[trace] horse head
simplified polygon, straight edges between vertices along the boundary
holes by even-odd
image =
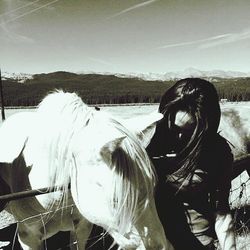
[[[155,176],[153,167],[149,158],[145,150],[145,146],[148,142],[154,128],[155,122],[161,118],[161,115],[153,115],[150,122],[146,125],[144,129],[137,130],[137,133],[132,133],[116,120],[107,116],[98,111],[89,119],[87,127],[75,135],[73,142],[74,167],[72,168],[71,183],[71,188],[73,197],[79,210],[83,216],[93,223],[101,226],[109,232],[120,246],[125,249],[171,249],[170,243],[167,241],[156,211],[154,200],[154,192]],[[143,142],[143,138],[142,134],[146,135],[146,142]]]

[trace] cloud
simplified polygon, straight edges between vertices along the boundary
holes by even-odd
[[[152,4],[157,1],[159,0],[149,0],[144,2],[143,2],[139,4],[134,5],[117,13],[109,17],[108,19],[111,19],[119,16],[134,10],[139,8],[144,7],[148,5]]]

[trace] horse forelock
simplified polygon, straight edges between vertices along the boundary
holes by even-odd
[[[121,134],[126,136],[118,148],[116,148],[112,154],[111,165],[113,172],[113,194],[111,195],[110,204],[117,222],[117,227],[121,234],[127,232],[136,221],[138,217],[138,213],[143,211],[149,200],[153,197],[153,193],[155,181],[155,175],[153,167],[149,158],[144,148],[140,144],[137,138],[119,123],[116,121],[111,119],[111,121],[116,128]]]

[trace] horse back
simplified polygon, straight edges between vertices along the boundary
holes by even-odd
[[[5,163],[11,163],[18,157],[22,150],[28,137],[30,132],[33,127],[32,125],[34,114],[30,112],[22,112],[15,114],[10,117],[1,125],[0,130],[0,162]]]
[[[250,106],[247,106],[247,104],[236,104],[226,107],[222,107],[222,113],[221,120],[219,128],[220,134],[228,140],[231,146],[232,151],[235,159],[250,153]]]

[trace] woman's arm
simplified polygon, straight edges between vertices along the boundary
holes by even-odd
[[[183,203],[179,201],[175,195],[169,190],[169,186],[164,183],[158,183],[155,192],[155,200],[157,211],[159,217],[165,232],[167,238],[173,246],[175,250],[181,250],[185,249],[192,250],[204,250],[206,249],[191,231],[188,223],[184,208]]]
[[[226,212],[228,213],[218,213],[216,214],[215,223],[215,229],[220,245],[222,250],[235,250],[236,248],[235,236],[233,228],[233,221],[232,216],[230,212]]]
[[[230,148],[226,140],[222,137],[218,137],[219,141],[218,145],[219,149],[216,150],[224,157],[218,157],[219,161],[217,162],[220,167],[221,171],[218,171],[217,187],[216,188],[214,200],[215,204],[215,230],[222,250],[235,250],[236,248],[235,236],[232,216],[230,210],[229,201],[229,197],[231,185],[232,171],[233,156]]]

